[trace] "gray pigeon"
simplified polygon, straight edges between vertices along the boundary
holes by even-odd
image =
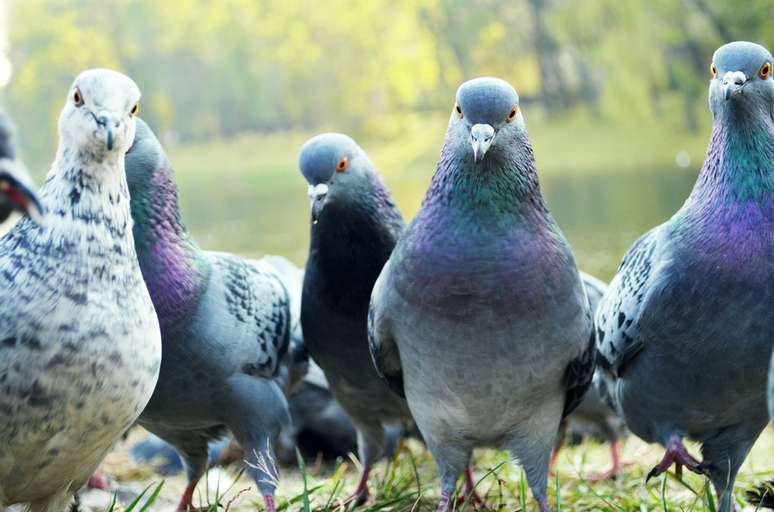
[[[358,447],[363,470],[359,483],[351,498],[360,504],[368,498],[367,479],[373,463],[386,453],[385,426],[411,419],[405,400],[391,392],[375,371],[369,355],[367,325],[368,304],[373,284],[392,250],[404,224],[385,184],[365,152],[349,136],[331,133],[311,138],[301,149],[299,160],[300,170],[307,182],[311,199],[311,240],[304,281],[301,318],[304,340],[311,356],[324,371],[332,394],[352,419],[358,434]]]
[[[74,81],[59,119],[59,148],[41,193],[41,201],[49,213],[43,226],[24,218],[0,242],[0,381],[0,406],[0,506],[26,502],[32,512],[61,512],[75,491],[85,483],[115,441],[132,425],[152,395],[162,355],[158,320],[139,267],[135,251],[123,156],[133,139],[140,92],[132,79],[114,71],[98,69],[83,72]]]
[[[622,468],[619,439],[627,433],[624,420],[605,400],[600,391],[599,387],[592,385],[589,389],[576,409],[563,421],[551,461],[551,468],[553,469],[560,450],[564,443],[568,433],[573,436],[591,437],[610,444],[613,466],[609,470],[602,473],[587,475],[586,479],[592,481],[605,480],[618,476]],[[604,282],[588,274],[580,272],[586,291],[592,312],[596,311],[607,286]],[[599,381],[598,369],[595,373],[593,382]]]
[[[570,247],[547,209],[538,184],[533,155],[515,90],[507,82],[493,78],[479,78],[460,85],[437,168],[419,213],[405,231],[375,285],[369,313],[370,350],[378,371],[394,389],[404,392],[419,430],[438,465],[441,482],[440,511],[449,510],[458,477],[462,474],[475,447],[504,447],[523,464],[529,485],[542,511],[550,510],[546,495],[549,460],[561,420],[575,408],[591,382],[594,365],[593,331],[588,302]]]
[[[9,118],[5,114],[0,114],[0,223],[5,222],[14,211],[27,214],[37,222],[42,222],[42,209],[33,184],[28,172],[17,156],[15,137],[15,131]]]
[[[251,262],[230,254],[204,251],[195,242],[183,222],[178,204],[178,192],[170,164],[158,140],[145,123],[138,119],[134,144],[126,156],[126,169],[130,192],[135,239],[140,266],[159,316],[164,352],[158,386],[138,422],[145,428],[173,445],[180,453],[185,463],[189,483],[179,503],[180,510],[191,507],[196,484],[206,470],[208,458],[208,441],[219,439],[229,429],[246,452],[247,470],[262,493],[267,512],[275,511],[274,492],[278,476],[270,441],[290,419],[286,399],[280,386],[274,379],[280,361],[289,346],[290,318],[288,293],[273,266],[265,262]]]
[[[649,473],[649,478],[665,472],[673,463],[709,477],[716,490],[721,512],[733,509],[733,486],[740,466],[768,420],[765,391],[769,357],[774,343],[774,316],[770,315],[774,291],[774,85],[771,55],[764,47],[744,41],[724,45],[714,53],[708,100],[713,117],[713,128],[706,158],[695,186],[685,204],[670,220],[646,233],[629,249],[600,306],[596,317],[599,360],[612,398],[622,412],[631,431],[647,442],[658,442],[667,449],[662,461]],[[683,444],[685,437],[701,442],[702,463],[690,455]]]

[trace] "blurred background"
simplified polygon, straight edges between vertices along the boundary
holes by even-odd
[[[432,174],[459,83],[479,75],[501,76],[516,87],[535,149],[542,186],[554,214],[573,245],[582,268],[609,279],[627,247],[646,229],[666,219],[683,203],[701,166],[710,130],[707,90],[712,53],[722,43],[743,38],[770,47],[774,42],[774,0],[382,0],[356,1],[270,0],[8,0],[0,10],[0,106],[16,120],[26,162],[40,183],[55,153],[57,116],[72,78],[87,67],[110,67],[131,75],[143,91],[141,114],[163,140],[177,173],[185,218],[202,246],[254,255],[277,252],[303,264],[308,240],[308,206],[305,183],[296,167],[297,151],[306,138],[322,131],[344,131],[358,140],[382,172],[407,220],[417,211]]]

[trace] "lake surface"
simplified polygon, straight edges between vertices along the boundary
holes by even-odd
[[[604,279],[609,279],[614,273],[626,249],[645,231],[669,218],[683,203],[696,180],[696,171],[673,168],[638,173],[550,175],[541,177],[541,185],[551,210],[572,245],[581,268]],[[267,253],[282,254],[302,266],[307,253],[309,229],[309,207],[305,183],[295,170],[287,169],[291,178],[273,180],[259,177],[254,180],[241,179],[218,184],[219,190],[214,190],[211,184],[181,182],[181,199],[186,219],[201,245],[206,248],[232,251],[255,257]],[[430,179],[430,174],[385,178],[407,219],[414,215],[420,204]]]

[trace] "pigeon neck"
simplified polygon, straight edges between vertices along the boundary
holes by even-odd
[[[84,256],[84,265],[90,264],[89,255],[96,245],[110,246],[114,259],[125,257],[136,259],[132,231],[132,223],[123,156],[109,157],[98,161],[74,150],[60,146],[57,155],[40,193],[42,203],[47,213],[46,223],[39,231],[59,239],[64,245],[73,242],[73,247],[81,247],[88,252]]]
[[[392,201],[388,190],[378,175],[374,174],[356,187],[346,190],[346,197],[339,196],[326,205],[318,222],[311,226],[310,249],[307,267],[330,279],[330,284],[336,288],[343,282],[348,282],[351,294],[357,295],[359,289],[364,294],[369,295],[374,281],[394,247],[396,239],[403,227],[403,219]]]
[[[758,209],[763,208],[770,216],[774,211],[774,122],[769,112],[734,109],[717,117],[713,125],[713,130],[705,161],[696,184],[687,204],[692,207],[705,210],[709,217],[714,212],[740,212],[748,206],[756,205]]]
[[[548,217],[548,213],[540,189],[535,166],[533,150],[525,134],[521,134],[513,142],[511,147],[492,155],[487,155],[481,163],[474,165],[468,152],[455,151],[456,141],[450,143],[448,138],[443,147],[440,160],[423,204],[422,211],[428,214],[446,215],[445,211],[453,210],[478,222],[496,223],[505,226]]]
[[[178,327],[198,301],[210,270],[203,253],[193,239],[182,220],[178,199],[178,191],[172,171],[167,166],[154,172],[148,181],[132,187],[132,215],[135,221],[134,232],[140,266],[158,315],[162,331]]]

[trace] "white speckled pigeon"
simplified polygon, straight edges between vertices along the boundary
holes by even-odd
[[[405,399],[391,392],[375,371],[369,355],[367,325],[368,305],[373,284],[392,250],[404,224],[384,182],[365,152],[349,136],[333,133],[317,135],[305,143],[300,152],[299,163],[301,172],[308,183],[311,200],[311,241],[304,282],[301,317],[304,340],[311,356],[324,371],[333,395],[352,419],[358,432],[358,445],[363,471],[358,485],[351,498],[362,504],[368,497],[367,479],[373,463],[386,453],[385,426],[411,419]]]
[[[191,506],[196,484],[206,470],[208,458],[208,443],[230,430],[247,453],[248,470],[262,494],[267,511],[273,512],[275,484],[278,476],[270,441],[284,424],[290,421],[286,400],[280,387],[274,380],[279,362],[287,349],[290,332],[290,317],[288,293],[273,267],[265,262],[250,262],[230,254],[202,251],[183,223],[178,204],[178,192],[170,164],[157,138],[143,121],[138,120],[134,144],[126,156],[126,170],[130,190],[135,239],[140,266],[159,316],[164,354],[158,386],[138,422],[145,428],[173,445],[184,459],[189,483],[178,506],[182,511]]]
[[[552,471],[555,464],[556,459],[568,433],[584,437],[589,436],[610,444],[613,465],[609,471],[587,475],[586,479],[592,481],[606,480],[618,476],[622,468],[620,453],[619,438],[627,433],[624,420],[611,406],[607,404],[598,387],[592,384],[575,410],[563,421],[551,461]],[[580,274],[584,284],[592,313],[595,312],[607,287],[604,282],[582,271]],[[600,380],[596,371],[593,382]]]
[[[375,285],[369,315],[370,348],[377,370],[396,389],[404,391],[414,419],[438,465],[441,481],[440,512],[449,509],[457,480],[478,445],[507,448],[524,466],[529,484],[542,511],[550,510],[546,495],[549,459],[561,419],[574,409],[591,381],[594,365],[593,331],[588,303],[570,247],[547,209],[538,184],[533,155],[515,90],[507,82],[493,78],[479,78],[460,85],[437,168],[419,214],[405,230]]]
[[[36,222],[42,222],[42,208],[36,193],[34,185],[26,169],[16,154],[15,131],[9,118],[5,114],[0,114],[0,223],[5,222],[13,211],[17,211],[28,214]]]
[[[733,509],[733,487],[739,467],[768,420],[765,391],[769,357],[774,343],[774,316],[770,315],[774,294],[774,90],[771,53],[757,44],[737,42],[720,47],[714,54],[708,100],[713,116],[713,128],[706,158],[695,186],[684,205],[670,220],[646,233],[629,249],[600,306],[596,317],[599,360],[614,402],[620,407],[631,431],[648,442],[658,442],[666,448],[665,456],[648,477],[659,475],[675,463],[708,475],[716,490],[721,512]],[[689,454],[681,441],[686,437],[702,443],[702,463]]]
[[[39,198],[49,213],[43,226],[24,218],[0,242],[0,414],[0,505],[26,502],[32,512],[62,512],[74,492],[86,482],[112,444],[132,425],[149,400],[157,379],[161,356],[159,324],[136,258],[123,156],[133,139],[140,91],[132,80],[118,72],[92,69],[79,75],[71,86],[59,120],[59,148]]]

